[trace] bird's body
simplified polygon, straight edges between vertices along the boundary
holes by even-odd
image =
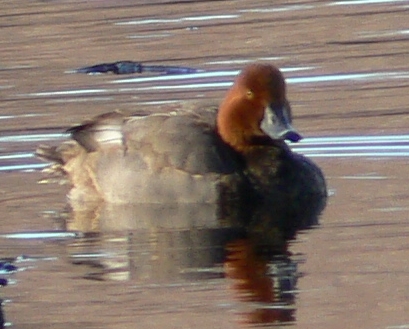
[[[291,113],[285,92],[285,83],[280,71],[271,65],[253,64],[244,69],[226,95],[219,108],[201,108],[144,116],[127,116],[118,112],[103,114],[70,129],[72,140],[54,148],[40,147],[36,154],[42,157],[56,162],[59,169],[67,175],[73,187],[69,195],[71,200],[100,200],[111,203],[220,203],[231,199],[237,208],[250,211],[259,208],[268,213],[284,226],[296,222],[301,226],[317,217],[324,207],[327,195],[324,176],[319,168],[304,156],[293,153],[283,139],[297,141],[301,138],[291,125]]]

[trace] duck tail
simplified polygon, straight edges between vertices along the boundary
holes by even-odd
[[[40,180],[39,183],[52,183],[57,182],[60,184],[66,184],[69,180],[69,174],[66,166],[69,161],[74,157],[79,154],[80,148],[75,142],[71,141],[67,141],[58,146],[41,145],[36,149],[35,154],[38,158],[46,162],[50,162],[50,165],[43,169],[43,172],[47,174],[47,178]]]
[[[46,162],[51,162],[57,164],[64,165],[64,160],[62,155],[57,149],[59,148],[56,146],[41,145],[36,149],[35,154],[35,156],[42,160]]]

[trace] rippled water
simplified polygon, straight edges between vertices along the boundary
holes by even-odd
[[[311,1],[300,4],[295,1],[213,2],[206,1],[169,3],[124,1],[114,5],[110,1],[91,2],[60,1],[48,2],[24,2],[4,1],[0,13],[2,17],[0,79],[0,208],[3,215],[0,233],[0,285],[9,284],[1,290],[4,316],[15,328],[140,328],[234,328],[264,323],[268,326],[288,326],[298,328],[408,328],[408,217],[409,211],[408,118],[407,15],[409,1]],[[218,227],[212,217],[213,209],[129,210],[96,209],[71,213],[66,206],[67,186],[36,183],[44,177],[39,170],[46,165],[32,156],[38,144],[56,144],[66,139],[64,129],[87,118],[116,108],[141,114],[174,109],[181,102],[217,103],[242,66],[254,60],[268,61],[280,67],[287,78],[289,98],[293,106],[295,125],[306,138],[291,148],[310,157],[322,167],[328,179],[330,194],[329,204],[317,228],[303,232],[289,246],[290,254],[261,259],[254,250],[255,245],[234,232]],[[131,60],[160,65],[197,67],[205,72],[187,75],[83,75],[66,73],[76,68],[120,60]]]

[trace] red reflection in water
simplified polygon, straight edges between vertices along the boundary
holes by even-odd
[[[256,253],[254,243],[247,239],[240,239],[228,244],[226,248],[228,253],[227,259],[225,263],[225,271],[226,275],[232,282],[231,286],[236,296],[241,302],[245,302],[250,306],[249,310],[241,312],[243,317],[241,321],[245,324],[264,324],[294,322],[294,317],[295,309],[288,305],[294,303],[293,297],[284,301],[281,295],[280,289],[274,282],[275,278],[269,274],[269,261]],[[284,302],[287,307],[283,306]]]

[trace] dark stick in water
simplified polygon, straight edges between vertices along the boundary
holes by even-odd
[[[75,73],[83,73],[87,74],[104,73],[125,74],[142,73],[151,72],[155,72],[167,74],[189,74],[194,73],[203,72],[203,70],[187,67],[172,66],[160,65],[145,65],[139,62],[129,61],[120,61],[112,63],[104,63],[86,67],[84,67],[74,70]]]

